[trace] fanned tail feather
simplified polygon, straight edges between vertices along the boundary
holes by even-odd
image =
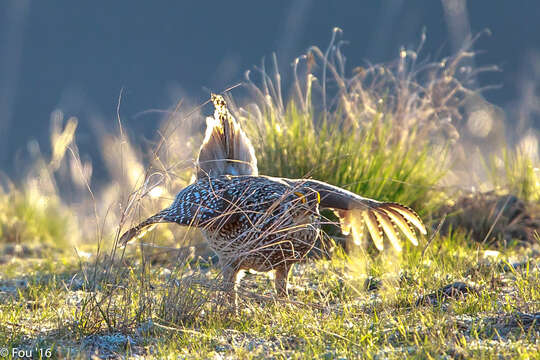
[[[212,94],[211,97],[215,109],[213,118],[208,116],[207,121],[207,127],[204,140],[199,152],[197,163],[197,179],[207,176],[234,175],[258,175],[257,162],[252,144],[237,122],[228,110],[224,98],[220,95]]]
[[[423,236],[427,233],[425,227],[418,216],[412,209],[396,203],[381,203],[368,209],[355,209],[344,211],[338,211],[342,231],[351,234],[355,244],[360,245],[366,228],[377,249],[384,250],[384,238],[386,236],[396,251],[402,251],[402,244],[400,240],[400,233],[403,233],[408,240],[414,245],[418,246],[418,240],[415,231],[415,227]]]

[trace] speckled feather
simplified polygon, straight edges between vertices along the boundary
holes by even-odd
[[[153,222],[172,222],[182,225],[193,226],[201,229],[208,241],[210,246],[222,260],[231,259],[239,269],[252,268],[259,271],[270,271],[277,265],[285,262],[301,260],[313,246],[318,235],[320,218],[317,192],[301,185],[292,186],[279,179],[261,176],[226,176],[204,178],[182,190],[176,197],[173,203],[153,218]]]

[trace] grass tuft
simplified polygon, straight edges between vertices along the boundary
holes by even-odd
[[[71,212],[63,206],[59,199],[43,195],[36,191],[29,190],[21,191],[12,187],[7,193],[0,191],[0,243],[36,245],[37,244],[53,246],[59,249],[65,248],[79,239],[76,229],[75,220]]]
[[[332,43],[325,53],[313,46],[306,55],[297,59],[294,65],[294,81],[289,101],[283,99],[280,74],[276,65],[272,74],[266,74],[263,63],[260,84],[256,84],[248,75],[247,87],[255,96],[256,101],[242,108],[236,108],[236,115],[254,140],[260,173],[294,178],[311,177],[344,187],[361,195],[378,199],[396,201],[415,207],[423,214],[434,209],[438,197],[431,191],[451,167],[447,157],[449,146],[459,138],[458,127],[462,120],[463,106],[467,97],[476,93],[467,87],[466,82],[458,73],[459,63],[471,55],[465,51],[436,63],[417,64],[417,52],[402,50],[398,62],[357,69],[350,76],[345,73],[345,58],[340,49]],[[306,60],[305,70],[298,70],[302,59]]]
[[[495,188],[516,196],[524,201],[533,202],[540,202],[540,161],[536,161],[518,148],[514,149],[504,148],[499,156],[493,155],[488,164],[489,172],[489,179]]]

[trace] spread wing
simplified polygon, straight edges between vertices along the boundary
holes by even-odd
[[[351,233],[354,242],[360,244],[365,228],[379,251],[384,249],[384,237],[388,238],[393,247],[400,252],[402,248],[400,237],[401,232],[416,247],[418,240],[415,229],[425,235],[427,231],[422,221],[415,211],[403,205],[397,203],[381,202],[359,196],[351,192],[323,182],[314,180],[285,180],[291,184],[301,182],[319,192],[321,201],[320,207],[334,209],[340,219],[341,226],[344,233]]]

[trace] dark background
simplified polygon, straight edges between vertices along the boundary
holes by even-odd
[[[483,52],[475,58],[476,65],[498,65],[503,72],[486,74],[478,79],[479,85],[501,85],[501,89],[488,91],[485,98],[506,110],[509,123],[520,118],[538,128],[538,91],[536,83],[540,82],[540,1],[487,1],[443,0],[321,1],[309,0],[273,1],[74,1],[0,0],[0,170],[15,177],[24,167],[20,160],[29,140],[36,138],[44,151],[49,147],[49,119],[52,111],[59,108],[68,116],[77,116],[80,121],[76,139],[82,151],[96,157],[96,122],[103,122],[113,130],[119,91],[124,88],[121,115],[129,133],[139,139],[152,138],[159,121],[158,115],[135,116],[146,109],[168,109],[183,95],[200,104],[208,98],[208,89],[219,91],[242,80],[244,71],[253,67],[276,51],[283,69],[288,69],[291,61],[313,44],[325,49],[330,39],[332,27],[338,26],[344,30],[342,38],[350,42],[344,50],[350,69],[357,65],[390,61],[396,58],[400,47],[416,48],[423,28],[427,30],[427,41],[421,58],[440,58],[460,47],[465,36],[490,28],[492,36],[482,36],[473,47]]]

